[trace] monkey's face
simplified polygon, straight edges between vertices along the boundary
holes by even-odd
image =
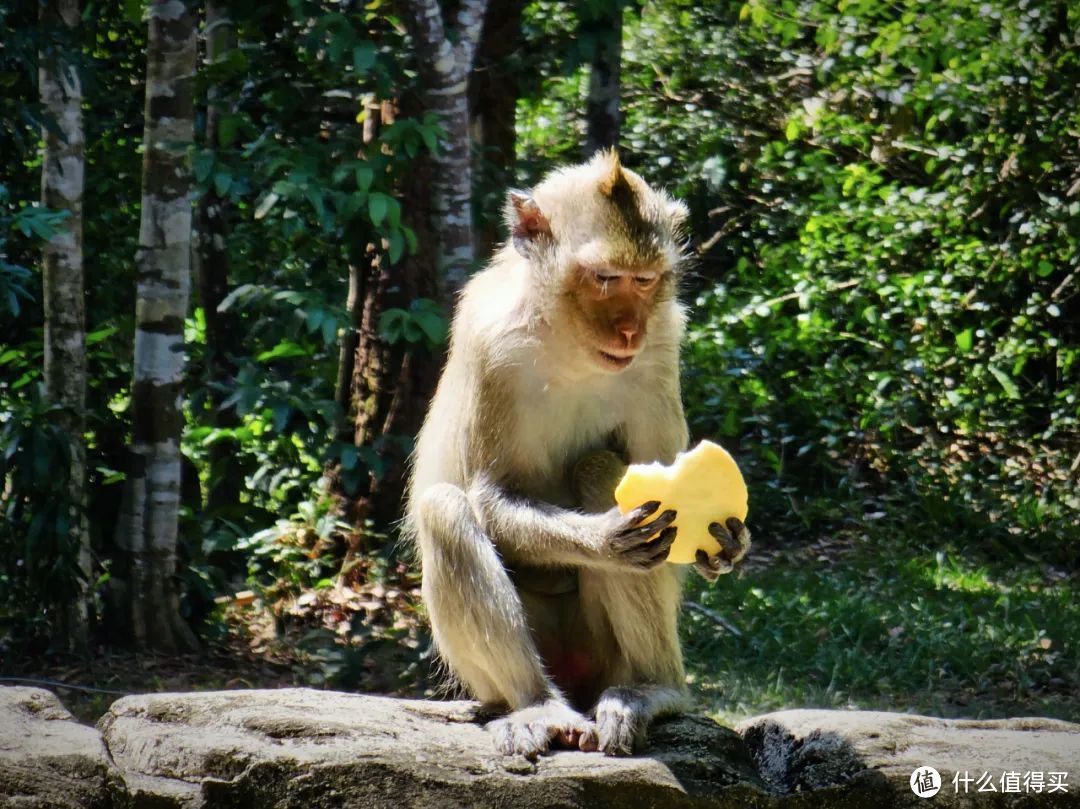
[[[628,368],[646,344],[649,321],[660,290],[668,284],[667,274],[655,268],[620,269],[605,265],[598,266],[580,265],[570,274],[570,285],[565,294],[573,303],[568,313],[573,321],[570,325],[581,353],[585,354],[588,362],[602,371],[617,373]]]
[[[561,365],[580,373],[617,373],[629,368],[646,347],[650,324],[661,342],[674,342],[681,331],[681,315],[674,301],[674,270],[681,258],[679,229],[687,214],[685,206],[651,187],[636,173],[623,168],[615,152],[601,152],[584,165],[552,172],[530,195],[512,191],[506,213],[514,247],[527,261],[544,322],[551,328],[545,339],[555,351]]]

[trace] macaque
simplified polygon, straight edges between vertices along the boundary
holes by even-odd
[[[449,358],[416,446],[405,527],[422,557],[422,590],[437,650],[451,671],[475,698],[503,715],[488,724],[498,750],[533,757],[555,745],[627,756],[641,745],[651,719],[684,709],[687,699],[677,627],[681,589],[680,568],[663,563],[675,536],[674,512],[657,513],[658,502],[646,502],[625,515],[615,505],[613,491],[628,463],[672,462],[689,440],[679,392],[678,360],[685,319],[675,294],[685,207],[623,167],[614,152],[601,152],[584,165],[552,172],[530,193],[510,192],[506,210],[511,239],[463,290],[453,322]],[[749,534],[738,519],[709,527],[724,548],[712,559],[701,551],[697,567],[709,580],[730,569],[749,548]]]

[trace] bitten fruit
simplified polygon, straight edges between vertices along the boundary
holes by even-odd
[[[657,500],[661,502],[657,515],[668,509],[676,509],[677,536],[667,559],[668,563],[687,564],[695,562],[697,549],[702,549],[711,556],[721,551],[721,545],[708,531],[709,523],[717,522],[722,525],[733,516],[744,522],[748,509],[748,491],[737,465],[729,453],[718,445],[709,441],[702,441],[693,450],[680,454],[670,467],[659,463],[631,465],[615,490],[615,499],[621,511],[626,513],[648,501]]]

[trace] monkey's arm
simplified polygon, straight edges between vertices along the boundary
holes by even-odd
[[[664,562],[675,537],[675,528],[670,526],[676,516],[674,511],[666,511],[650,522],[644,522],[660,507],[658,502],[646,503],[625,515],[613,508],[601,514],[588,514],[513,495],[489,479],[477,479],[469,489],[469,499],[484,529],[500,551],[513,562],[532,565],[560,565],[649,570]]]

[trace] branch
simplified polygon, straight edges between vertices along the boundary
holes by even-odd
[[[688,600],[683,603],[688,607],[708,618],[731,634],[736,637],[743,637],[743,632],[717,612],[693,601]]]

